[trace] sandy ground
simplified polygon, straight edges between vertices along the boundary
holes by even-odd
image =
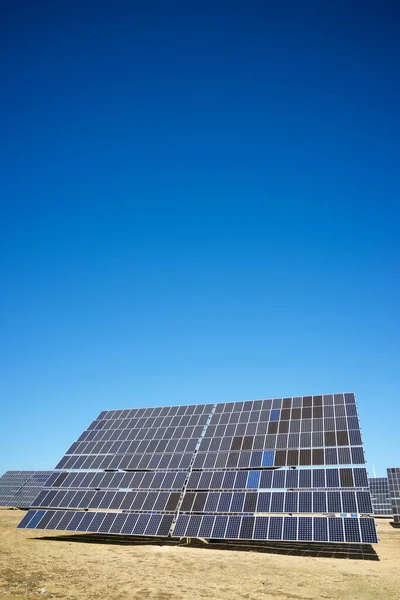
[[[0,598],[14,600],[30,598],[59,598],[75,600],[105,599],[110,600],[148,600],[196,599],[247,600],[271,599],[282,600],[323,599],[342,600],[400,600],[400,529],[393,529],[386,520],[378,520],[380,544],[374,547],[379,557],[379,561],[289,555],[266,552],[249,552],[155,544],[127,545],[100,543],[81,543],[69,535],[67,541],[53,539],[60,533],[14,529],[24,513],[20,511],[0,510]]]

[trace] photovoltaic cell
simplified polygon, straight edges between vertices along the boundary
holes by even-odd
[[[284,519],[283,540],[291,540],[296,541],[297,539],[298,525],[298,519],[295,517],[285,517]]]
[[[329,541],[334,542],[345,542],[344,535],[343,519],[334,517],[330,517],[332,518],[328,518]]]
[[[242,518],[239,536],[240,539],[253,539],[253,531],[255,523],[255,518],[251,516],[247,517],[247,516],[242,517]]]
[[[328,492],[327,495],[328,512],[333,513],[338,513],[342,512],[342,508],[341,497],[340,492]]]
[[[174,536],[177,537],[183,537],[185,534],[186,530],[190,517],[190,515],[179,515],[179,516],[174,528]]]
[[[225,532],[227,525],[228,521],[228,517],[226,516],[216,516],[212,532],[212,537],[215,538],[224,538],[225,536]]]
[[[361,542],[359,523],[357,519],[353,518],[347,518],[349,519],[344,519],[344,523],[345,537],[346,542]]]
[[[298,540],[303,541],[313,540],[313,535],[312,531],[313,521],[312,517],[299,517],[298,528]]]
[[[214,515],[210,516],[211,515],[203,515],[201,524],[199,528],[199,534],[198,532],[199,537],[210,538],[212,533],[215,517]],[[174,536],[175,534],[175,529],[174,531]],[[178,517],[178,519],[180,518],[182,517]]]

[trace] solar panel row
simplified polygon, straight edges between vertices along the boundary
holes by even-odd
[[[135,491],[128,492],[116,491],[104,491],[50,490],[43,490],[34,501],[32,506],[37,507],[75,508],[90,509],[103,508],[101,509],[156,511],[172,511],[176,510],[180,496],[180,492],[167,492],[163,491],[159,492]]]
[[[222,469],[229,468],[234,469],[238,467],[242,469],[251,468],[260,468],[292,466],[308,466],[335,465],[342,464],[346,465],[355,464],[365,464],[364,452],[362,447],[353,447],[349,448],[308,449],[278,450],[264,450],[249,452],[228,452],[213,453],[215,452],[204,453],[198,452],[195,457],[193,469]]]
[[[153,417],[138,419],[103,419],[94,421],[87,430],[97,432],[106,430],[129,431],[134,433],[130,439],[144,440],[142,439],[164,439],[166,430],[171,434],[177,431],[179,438],[191,438],[196,428],[203,427],[207,422],[209,417],[209,413],[200,415],[184,416]],[[96,432],[85,437],[85,440],[90,439],[96,439]]]
[[[316,430],[311,431],[311,426],[314,422],[298,421],[303,431],[282,431],[281,422],[279,431],[274,431],[275,427],[268,427],[268,432],[261,431],[261,427],[253,434],[245,430],[243,433],[235,431],[235,427],[225,435],[218,436],[218,430],[213,436],[210,425],[207,429],[201,442],[200,451],[210,451],[248,450],[264,448],[295,448],[330,447],[356,445],[362,445],[361,435],[359,429],[330,431]],[[130,454],[192,452],[196,447],[198,439],[202,432],[193,438],[182,438],[176,430],[169,434],[166,430],[165,439],[123,440],[94,441],[76,442],[69,448],[67,455]],[[125,432],[124,437],[130,435]]]
[[[135,440],[168,439],[167,432],[177,438],[192,438],[195,430],[200,431],[199,427],[205,426],[210,417],[209,434],[204,437],[222,437],[226,435],[249,435],[271,433],[293,433],[317,431],[354,430],[359,429],[359,422],[355,405],[336,407],[271,410],[243,412],[204,414],[199,416],[165,417],[152,417],[145,419],[114,419],[94,421],[72,446],[70,452],[85,443],[112,440]],[[121,436],[122,432],[130,432],[126,434]]]
[[[193,415],[200,415],[204,413],[210,414],[213,404],[196,404],[194,405],[170,406],[143,408],[115,410],[108,410],[102,411],[93,423],[105,419],[122,419],[158,417]]]
[[[68,454],[73,455],[122,454],[128,454],[132,455],[136,453],[141,454],[148,453],[155,454],[159,453],[192,452],[196,449],[198,438],[201,434],[201,429],[199,435],[193,438],[173,437],[167,436],[166,439],[144,440],[107,441],[93,442],[75,442],[69,449]],[[171,434],[177,434],[174,430]]]
[[[371,513],[372,509],[369,492],[340,491],[330,492],[310,491],[292,492],[185,492],[180,509],[181,512],[240,512],[291,513],[295,512],[334,513]],[[59,508],[104,509],[143,511],[172,511],[176,510],[180,496],[179,492],[154,492],[88,491],[42,491],[32,504],[33,507]]]
[[[299,431],[289,431],[281,425],[286,422],[280,422],[279,427],[268,427],[268,433],[261,431],[261,427],[254,433],[249,433],[248,429],[243,433],[235,431],[230,431],[225,435],[216,436],[219,432],[212,436],[211,427],[207,429],[206,434],[200,445],[200,451],[209,451],[249,450],[267,447],[273,448],[326,447],[357,445],[362,445],[360,430],[345,430],[327,431],[311,429],[311,425],[316,425],[311,421],[308,426],[308,421],[299,421]],[[107,443],[100,442],[94,444],[100,451]],[[88,443],[84,448],[88,454],[87,448],[94,446]],[[119,447],[120,442],[114,442],[115,447]],[[132,442],[133,450],[136,444]]]
[[[87,472],[57,473],[52,476],[47,483],[47,487],[58,488],[90,488],[141,489],[181,489],[187,477],[187,471],[170,472],[166,471],[143,471],[141,472],[130,472],[126,473],[120,472]]]
[[[254,410],[261,410],[297,408],[319,406],[327,406],[349,404],[355,404],[355,397],[354,393],[346,393],[344,394],[334,394],[286,398],[281,398],[261,400],[240,401],[236,402],[220,403],[216,405],[215,413],[230,412],[250,412]],[[154,417],[178,416],[210,413],[214,404],[201,404],[199,405],[192,405],[148,408],[114,410],[102,411],[93,423],[103,420],[130,419],[135,418],[140,419]],[[141,428],[145,422],[141,421]]]
[[[388,468],[387,471],[389,488],[393,515],[395,523],[400,523],[400,468]]]
[[[264,405],[251,408],[247,410],[231,410],[231,406],[225,405],[218,405],[219,409],[214,412],[211,421],[212,425],[224,423],[230,423],[253,422],[273,420],[289,420],[317,418],[341,416],[357,416],[356,404],[339,404],[335,406],[321,405],[316,405],[296,407],[295,406],[275,407],[271,406],[270,401],[264,401]]]
[[[265,489],[272,488],[337,488],[341,487],[350,488],[355,487],[368,488],[368,482],[366,468],[332,468],[330,469],[290,469],[238,471],[192,471],[188,480],[187,489],[226,489],[259,488]]]
[[[356,416],[337,416],[333,418],[322,418],[264,421],[250,421],[246,422],[208,425],[204,438],[203,445],[210,444],[210,438],[239,437],[272,434],[326,433],[324,440],[328,446],[343,445],[341,441],[350,435],[355,436],[355,443],[361,443],[360,438],[355,432],[359,430],[359,422]],[[195,438],[197,433],[202,434],[202,427],[186,426],[177,427],[168,427],[141,429],[137,428],[132,429],[104,428],[100,430],[86,430],[74,444],[68,450],[67,454],[98,453],[104,448],[103,454],[111,450],[116,452],[121,448],[125,451],[130,449],[132,453],[137,450],[142,451],[151,448],[147,451],[165,451],[166,443],[170,441],[169,451],[176,451],[176,440]],[[221,420],[224,416],[231,421],[241,417],[240,412],[231,414],[213,415]],[[239,444],[238,440],[234,440],[234,445]],[[206,421],[207,414],[202,420]],[[269,416],[267,411],[265,418]],[[340,432],[338,436],[335,432]]]
[[[0,488],[7,487],[20,487],[25,482],[33,475],[34,475],[35,471],[8,471],[0,477]]]
[[[352,447],[302,449],[272,450],[217,452],[197,452],[194,465],[194,469],[233,468],[262,468],[288,466],[294,466],[352,464],[364,464],[365,460],[362,446],[350,446]],[[171,470],[188,469],[194,453],[177,453],[154,454],[80,455],[65,456],[57,465],[57,469],[93,470],[108,469],[140,470],[144,469],[161,470]]]
[[[293,469],[237,471],[192,471],[187,484],[187,489],[213,489],[284,488],[351,488],[355,487],[368,488],[367,472],[365,468],[332,468],[330,469]],[[46,487],[61,488],[120,489],[126,490],[131,489],[181,489],[188,475],[187,471],[174,472],[164,471],[141,471],[124,473],[120,472],[66,472],[53,474],[48,481]]]
[[[245,414],[241,413],[225,413],[212,415],[208,431],[204,438],[215,437],[253,435],[281,433],[320,432],[328,432],[355,430],[359,430],[359,422],[357,416],[349,413],[354,412],[351,405],[343,409],[343,415],[338,415],[336,410],[333,417],[315,417],[315,410],[309,417],[305,409],[295,409],[289,414],[285,414],[285,411],[262,411]],[[333,443],[329,441],[329,445],[335,445],[335,436],[333,436]],[[299,410],[299,415],[293,412]]]
[[[81,469],[85,470],[90,469],[110,469],[139,470],[144,469],[161,470],[168,469],[173,470],[188,469],[194,453],[176,453],[174,454],[146,454],[126,455],[122,454],[116,455],[111,454],[107,455],[92,455],[66,456],[57,464],[56,469]]]
[[[324,542],[377,543],[373,519],[367,518],[311,517],[269,517],[209,515],[179,515],[172,534],[173,537],[200,537],[237,540],[270,540]],[[54,511],[30,510],[17,527],[36,529],[46,529],[100,533],[167,536],[175,515],[166,515],[96,512]]]
[[[214,413],[231,412],[237,412],[268,409],[280,409],[297,408],[317,406],[325,406],[347,404],[355,404],[355,397],[354,393],[346,393],[342,394],[334,394],[310,396],[303,396],[262,400],[244,401],[238,402],[218,403]]]
[[[286,541],[324,542],[378,543],[373,519],[369,518],[312,517],[237,516],[185,515],[179,515],[173,533],[173,537],[195,537],[214,538],[232,540],[263,540]]]
[[[69,531],[100,533],[109,533],[131,535],[162,536],[168,536],[175,514],[128,513],[106,512],[95,512],[51,510],[30,510],[22,520],[18,527],[32,529],[64,530]]]
[[[392,507],[390,497],[388,478],[370,478],[368,479],[371,496],[371,499],[373,511],[373,514],[378,515],[392,515]]]
[[[179,512],[254,513],[353,513],[370,514],[372,510],[369,492],[339,491],[326,492],[322,491],[285,491],[280,492],[185,492]]]
[[[173,533],[174,537],[207,537],[231,540],[239,539],[252,540],[294,541],[315,542],[336,542],[367,543],[372,544],[378,542],[373,519],[367,518],[313,517],[278,517],[242,516],[180,515],[177,520]]]

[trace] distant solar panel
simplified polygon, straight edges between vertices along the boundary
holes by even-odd
[[[391,501],[394,520],[395,523],[400,523],[400,468],[388,468],[387,470],[389,489]]]
[[[368,479],[371,496],[372,506],[373,510],[373,514],[378,515],[392,515],[392,507],[390,495],[389,488],[388,478],[370,478]]]
[[[208,537],[221,539],[366,542],[367,538],[374,539],[374,525],[367,518],[353,515],[369,515],[372,510],[360,430],[354,393],[338,394],[191,406],[103,411],[70,448],[34,503],[35,510],[21,527],[100,532],[125,533],[132,535],[173,535],[179,537]]]
[[[18,491],[27,480],[35,472],[31,471],[8,471],[0,477],[0,506],[14,506],[13,501],[14,497]]]
[[[33,505],[33,501],[43,488],[53,471],[7,471],[0,479],[0,506],[11,507],[27,508]]]

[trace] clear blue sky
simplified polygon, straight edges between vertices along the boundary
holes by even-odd
[[[236,400],[350,391],[357,394],[367,458],[380,475],[400,462],[398,439],[400,383],[399,347],[400,153],[399,4],[389,1],[276,1],[114,2],[5,0],[0,15],[1,76],[0,339],[0,469],[50,469],[89,423],[102,409]]]

